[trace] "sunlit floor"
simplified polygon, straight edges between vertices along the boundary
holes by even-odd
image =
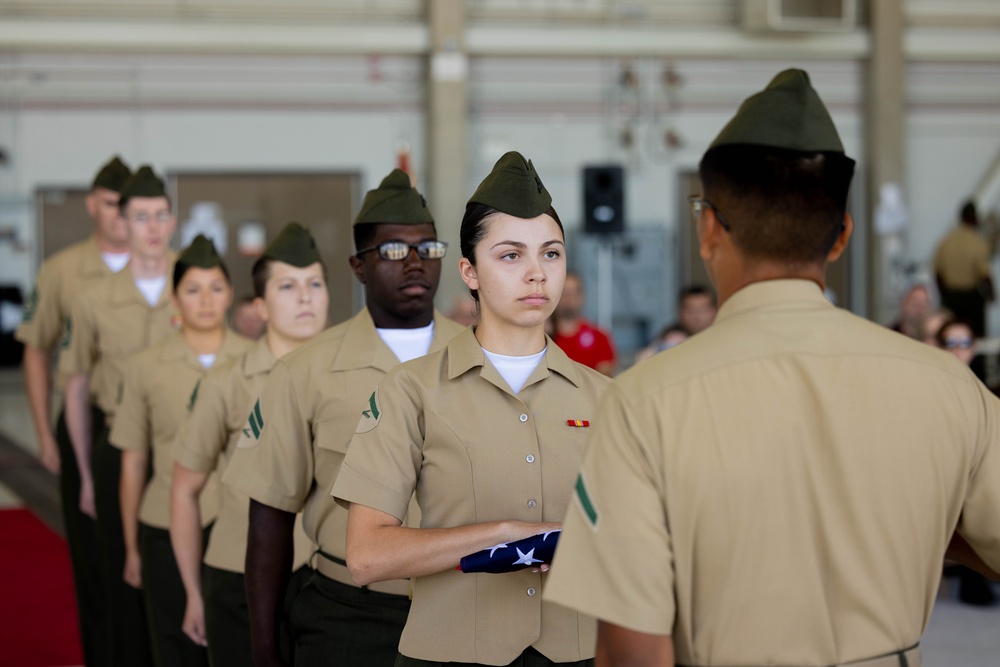
[[[997,667],[1000,663],[1000,606],[984,609],[961,604],[955,598],[956,583],[942,585],[933,615],[922,642],[924,666],[959,667]],[[29,452],[34,453],[36,446],[30,413],[21,378],[20,370],[0,369],[0,434]],[[0,482],[0,508],[24,505],[22,498]],[[5,465],[0,457],[0,466]]]

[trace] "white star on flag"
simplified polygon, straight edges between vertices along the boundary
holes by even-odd
[[[490,557],[492,558],[496,550],[502,548],[507,548],[508,544],[500,544],[495,546],[490,549]]]
[[[519,558],[513,565],[531,565],[535,563],[542,563],[544,562],[533,558],[535,549],[531,549],[525,554],[519,549],[517,551]]]

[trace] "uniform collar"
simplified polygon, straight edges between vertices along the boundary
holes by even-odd
[[[399,364],[399,360],[378,334],[376,327],[368,310],[365,308],[348,321],[342,344],[331,365],[331,371],[341,371],[364,368],[375,368],[386,373]],[[429,352],[434,352],[444,347],[449,342],[441,322],[445,319],[436,309],[433,314],[434,330]]]
[[[719,322],[752,311],[774,306],[800,305],[833,307],[825,297],[818,284],[810,280],[796,279],[784,279],[755,282],[742,288],[735,293],[719,308],[715,321]]]
[[[248,379],[258,376],[268,374],[275,364],[276,360],[267,343],[267,337],[263,335],[246,353],[243,360],[242,368],[244,377]]]
[[[183,361],[188,363],[200,369],[207,370],[201,363],[195,351],[186,343],[181,332],[177,330],[175,334],[166,339],[160,354],[160,360],[165,363]],[[223,344],[215,354],[216,363],[238,355],[244,348],[243,344],[244,339],[227,328],[223,341]]]
[[[130,272],[130,262],[119,272],[112,274],[111,297],[113,305],[120,305],[130,302],[135,302],[150,307],[148,302],[135,284],[134,275]],[[165,276],[166,280],[157,303],[152,309],[157,310],[170,304],[170,280],[176,258],[172,252]]]
[[[90,278],[111,275],[113,273],[104,261],[95,237],[92,236],[87,239],[85,247],[86,251],[82,254],[82,258],[80,266],[80,273],[82,278]]]
[[[473,327],[468,327],[453,338],[448,344],[448,378],[454,379],[476,367],[481,367],[481,376],[502,388],[508,386],[492,364],[487,364],[484,351],[475,335]],[[534,370],[526,381],[524,388],[546,377],[552,372],[556,372],[579,388],[580,384],[579,371],[575,365],[557,345],[546,334],[546,353],[541,362]]]

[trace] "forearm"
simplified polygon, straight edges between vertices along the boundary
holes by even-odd
[[[397,519],[377,510],[352,503],[349,514],[347,532],[347,563],[352,576],[358,584],[365,585],[380,581],[425,576],[456,568],[465,555],[500,544],[524,538],[560,527],[556,523],[542,524],[513,521],[498,521],[448,528],[404,528]]]
[[[132,450],[123,450],[121,459],[120,502],[123,532],[126,552],[138,555],[139,549],[138,533],[139,527],[139,512],[142,496],[146,481],[146,475],[148,460],[148,453],[144,451]]]
[[[92,483],[90,459],[92,446],[91,435],[92,431],[89,395],[89,376],[85,374],[76,374],[68,378],[65,399],[65,416],[72,446],[79,470],[81,479],[85,483]]]
[[[245,568],[245,579],[253,655],[256,665],[276,664],[279,656],[278,630],[280,614],[291,571],[293,556],[293,535],[295,514],[267,506],[251,500],[248,541]]]
[[[50,407],[51,385],[49,351],[27,344],[24,348],[23,364],[26,392],[36,433],[41,444],[51,441],[53,437]]]
[[[595,663],[595,667],[674,667],[675,663],[674,647],[671,636],[646,634],[627,629],[604,621],[599,621]]]
[[[201,598],[201,563],[203,549],[199,498],[207,475],[189,469],[175,462],[173,474],[170,503],[170,538],[178,567],[188,598]]]

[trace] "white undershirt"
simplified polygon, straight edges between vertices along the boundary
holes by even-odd
[[[102,259],[108,268],[114,273],[116,273],[123,269],[127,264],[130,258],[129,252],[120,253],[100,252]]]
[[[135,279],[136,286],[146,299],[150,306],[155,306],[159,300],[166,283],[166,276],[150,279]]]
[[[525,356],[511,356],[496,354],[483,348],[485,355],[508,384],[515,394],[519,393],[525,382],[541,361],[546,354],[547,348],[536,354]]]
[[[198,359],[202,366],[206,368],[210,368],[214,363],[216,359],[216,354],[198,354]]]
[[[405,362],[426,355],[429,350],[433,334],[434,327],[433,322],[426,327],[411,329],[377,329],[378,334],[399,360]]]

